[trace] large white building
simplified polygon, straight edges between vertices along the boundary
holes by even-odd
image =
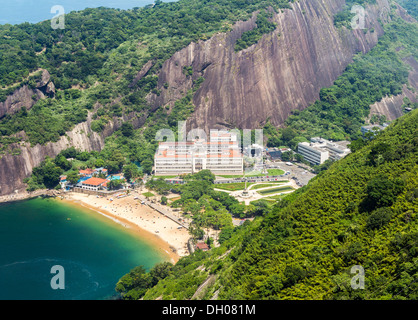
[[[194,139],[193,141],[181,142],[160,142],[154,158],[154,170],[155,175],[175,175],[187,173],[196,173],[202,170],[207,169],[216,174],[227,174],[234,175],[243,174],[243,157],[235,134],[224,131],[211,133],[209,142],[201,139]]]
[[[338,160],[346,156],[350,151],[347,147],[342,144],[337,143],[326,140],[321,138],[315,137],[316,138],[311,138],[311,142],[302,142],[298,144],[298,153],[305,157],[303,158],[312,164],[318,165],[323,163],[329,159],[334,160]]]

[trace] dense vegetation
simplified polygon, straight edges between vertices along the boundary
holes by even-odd
[[[396,0],[401,6],[407,10],[408,14],[409,14],[416,19],[418,19],[418,5],[417,0]]]
[[[320,174],[306,186],[280,201],[262,216],[233,230],[230,237],[219,247],[207,252],[200,252],[181,259],[166,277],[146,291],[143,299],[190,299],[198,287],[211,275],[216,278],[201,292],[198,298],[209,299],[215,294],[222,299],[417,299],[418,253],[417,241],[418,179],[418,110],[398,119],[388,128],[362,148],[336,163]],[[350,281],[353,276],[350,272],[353,265],[361,265],[365,270],[365,290],[351,288]]]
[[[48,70],[57,91],[55,96],[38,101],[30,110],[24,110],[0,119],[0,153],[17,154],[14,135],[23,130],[25,134],[16,141],[28,141],[33,145],[56,141],[76,124],[85,121],[90,111],[93,118],[91,129],[100,134],[112,120],[130,118],[149,117],[140,134],[150,143],[158,129],[173,126],[179,120],[185,120],[194,109],[191,102],[193,95],[204,79],[200,78],[194,79],[194,87],[171,108],[151,112],[145,97],[150,93],[160,94],[156,88],[158,71],[164,61],[192,41],[205,40],[215,33],[229,31],[235,21],[249,19],[254,11],[272,8],[277,11],[281,8],[289,8],[289,0],[253,0],[249,1],[211,0],[202,1],[182,0],[168,3],[157,1],[154,6],[124,10],[100,8],[66,14],[65,29],[52,29],[49,21],[34,24],[6,25],[0,26],[0,101],[4,101],[14,90],[29,82],[31,73],[44,69]],[[269,24],[263,12],[258,19],[259,29],[265,33]],[[136,76],[147,63],[151,63],[145,76],[137,81]],[[190,77],[190,66],[183,66]]]
[[[319,175],[312,183],[280,201],[272,208],[262,202],[246,207],[225,193],[214,191],[210,175],[204,172],[197,176],[189,177],[189,183],[176,189],[182,196],[175,203],[193,218],[192,233],[199,239],[205,227],[222,229],[218,239],[222,246],[207,253],[199,252],[182,259],[174,266],[168,264],[158,265],[148,273],[141,267],[135,269],[118,283],[117,290],[130,299],[160,297],[182,299],[191,298],[197,287],[211,274],[218,278],[200,297],[209,298],[216,292],[224,299],[305,298],[327,298],[334,299],[357,298],[416,298],[417,256],[416,212],[418,195],[417,180],[417,110],[396,121],[395,125],[371,141],[361,140],[355,146],[357,151],[342,162],[329,163],[318,169]],[[85,121],[90,112],[93,119],[90,129],[101,134],[110,121],[127,120],[118,131],[107,139],[103,151],[84,152],[71,148],[63,151],[54,159],[46,158],[27,181],[30,190],[57,187],[60,174],[67,174],[68,179],[75,180],[79,168],[105,166],[112,172],[124,171],[126,178],[142,175],[134,164],[139,162],[143,173],[151,173],[156,143],[154,138],[157,130],[175,126],[178,120],[185,120],[194,109],[192,98],[204,78],[194,79],[194,87],[170,108],[151,109],[145,98],[150,92],[158,95],[156,74],[164,61],[192,41],[205,40],[215,33],[228,31],[236,20],[247,20],[255,11],[259,11],[254,29],[244,33],[234,48],[239,51],[257,42],[263,35],[275,29],[265,10],[270,6],[275,10],[289,7],[289,0],[182,0],[169,3],[158,1],[152,6],[124,11],[102,8],[70,13],[66,17],[66,30],[52,30],[48,21],[35,24],[8,25],[0,26],[0,102],[22,85],[33,87],[41,68],[47,69],[56,88],[55,97],[40,100],[29,110],[23,109],[0,120],[0,153],[20,154],[18,142],[25,139],[33,145],[56,141],[76,124]],[[409,24],[393,16],[393,21],[385,26],[385,34],[370,54],[358,54],[332,87],[321,89],[319,100],[303,111],[295,111],[286,123],[287,127],[279,130],[267,123],[264,130],[270,137],[268,146],[294,146],[316,135],[331,139],[358,139],[360,127],[369,113],[369,106],[385,96],[398,94],[407,82],[408,69],[402,59],[411,55],[417,59],[417,24]],[[359,263],[367,269],[366,291],[352,291],[349,286],[349,267]],[[351,0],[345,10],[334,17],[335,25],[348,28],[353,15],[350,11]],[[236,217],[259,216],[254,221],[235,228],[231,224],[231,214]],[[161,179],[148,185],[163,194],[169,188]],[[141,118],[146,118],[145,124],[136,131],[129,119]],[[398,0],[414,14],[413,0]],[[194,77],[191,66],[181,66],[186,77]],[[135,77],[150,62],[150,68],[140,80]],[[415,107],[409,100],[404,105]],[[14,136],[23,130],[25,135]],[[365,0],[356,3],[374,2]]]
[[[198,173],[185,176],[184,179],[187,183],[182,185],[172,185],[161,178],[150,180],[145,186],[161,195],[165,195],[171,192],[180,194],[180,198],[169,205],[176,208],[181,208],[186,216],[191,218],[190,233],[195,239],[202,239],[205,233],[205,228],[212,228],[215,230],[221,230],[220,241],[224,240],[232,229],[232,217],[241,218],[258,216],[263,214],[267,208],[265,201],[257,201],[247,206],[241,203],[235,198],[224,192],[214,190],[214,184],[215,176],[208,170],[203,170]]]
[[[358,53],[354,58],[354,62],[347,67],[345,71],[334,83],[331,87],[320,89],[320,99],[302,111],[294,110],[291,115],[286,121],[286,128],[279,133],[269,122],[264,128],[266,133],[269,137],[268,146],[289,146],[295,149],[298,143],[315,136],[320,136],[327,139],[336,140],[355,140],[361,137],[360,129],[370,112],[370,105],[379,101],[386,96],[396,95],[402,93],[402,86],[408,83],[409,68],[402,59],[409,56],[418,59],[418,25],[405,22],[401,19],[395,18],[392,22],[384,26],[385,33],[379,40],[378,44],[367,54]]]
[[[276,24],[268,20],[269,17],[271,17],[271,12],[270,15],[267,11],[263,11],[257,14],[256,25],[254,29],[247,31],[242,34],[241,38],[237,39],[234,49],[235,51],[239,51],[245,49],[254,44],[258,42],[264,34],[267,34],[275,30]]]

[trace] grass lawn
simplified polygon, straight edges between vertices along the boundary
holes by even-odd
[[[285,173],[286,172],[280,169],[268,169],[267,172],[268,170],[268,175],[272,175],[276,176],[277,175],[281,175]]]
[[[242,175],[217,175],[218,177],[227,178],[233,178],[231,179],[236,178],[241,178],[244,176]]]
[[[181,199],[181,196],[175,196],[177,197],[168,198],[168,201],[173,202],[177,200]]]
[[[264,195],[272,194],[280,192],[285,192],[295,190],[291,187],[287,186],[282,186],[284,187],[272,188],[268,189],[259,191],[257,191],[259,194]]]
[[[287,196],[289,194],[284,194],[282,195],[276,195],[269,197],[263,198],[264,200],[275,201],[279,200]]]
[[[271,181],[271,182],[259,184],[252,187],[251,190],[254,190],[266,187],[272,187],[276,185],[278,183],[285,183],[289,181]]]
[[[214,184],[214,188],[230,191],[232,191],[243,190],[245,187],[245,182],[238,182],[236,183],[218,184]],[[247,187],[251,185],[252,183],[247,183]]]
[[[154,194],[150,192],[149,192],[142,193],[143,196],[148,197],[153,197],[154,195]]]

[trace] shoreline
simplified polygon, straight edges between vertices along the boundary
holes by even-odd
[[[129,229],[162,253],[168,256],[173,264],[177,262],[180,258],[189,254],[187,244],[190,237],[187,230],[183,228],[179,230],[176,223],[146,205],[142,205],[138,200],[133,199],[134,193],[128,196],[120,199],[115,198],[112,202],[108,197],[101,197],[97,198],[97,196],[71,192],[60,195],[57,199],[72,205],[83,207],[93,211],[121,225],[125,228]]]
[[[10,194],[0,196],[0,204],[3,203],[11,203],[21,201],[28,200],[39,197],[55,197],[60,195],[60,191],[44,189],[39,189],[41,190],[36,190],[32,192],[24,191],[17,192]]]

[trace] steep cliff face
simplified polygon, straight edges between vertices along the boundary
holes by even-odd
[[[45,98],[45,95],[52,96],[55,92],[55,87],[54,83],[50,79],[50,75],[47,70],[41,69],[42,73],[39,80],[36,84],[34,88],[30,88],[29,86],[25,85],[14,91],[12,95],[8,96],[4,102],[0,102],[0,118],[7,114],[13,114],[18,111],[23,107],[29,110],[38,100]]]
[[[238,52],[233,51],[235,43],[242,33],[255,28],[256,12],[250,20],[236,23],[231,32],[217,34],[207,40],[194,43],[177,52],[164,63],[158,76],[158,87],[160,95],[150,94],[147,98],[152,107],[150,112],[162,106],[171,105],[193,87],[193,81],[202,76],[206,78],[194,95],[193,102],[196,107],[195,111],[188,123],[188,127],[208,129],[226,127],[255,128],[269,119],[276,125],[282,124],[293,109],[303,109],[318,98],[320,89],[332,84],[350,62],[355,52],[366,52],[372,48],[384,32],[377,19],[385,21],[390,8],[388,0],[377,0],[376,4],[367,7],[366,28],[373,31],[338,29],[333,25],[333,15],[342,9],[345,4],[345,0],[301,0],[292,4],[293,8],[273,15],[273,19],[277,26],[275,31],[264,36],[257,44]],[[53,157],[63,150],[73,145],[82,150],[100,150],[104,145],[104,138],[110,135],[119,127],[120,123],[115,121],[108,125],[103,133],[99,135],[90,129],[91,118],[86,122],[78,125],[58,141],[44,146],[21,145],[22,152],[19,156],[5,155],[0,160],[0,196],[25,188],[23,180],[47,156]],[[0,116],[18,111],[23,106],[32,107],[35,101],[54,91],[53,83],[43,74],[41,81],[34,90],[25,86],[18,90],[4,102],[0,104]],[[144,67],[134,80],[133,84],[146,74],[152,66],[151,60]],[[143,126],[147,116],[132,120],[134,127]],[[190,77],[183,72],[183,67],[192,67],[193,73]]]
[[[15,91],[14,91],[12,95],[8,96],[4,102],[0,102],[0,118],[7,114],[12,114],[18,111],[23,107],[29,109],[35,104],[37,100],[42,99],[45,97],[42,91],[36,88],[32,89],[25,85]]]
[[[370,117],[375,114],[378,115],[384,115],[388,121],[392,121],[398,118],[404,114],[404,110],[403,106],[404,102],[404,98],[408,98],[412,103],[418,102],[418,62],[412,56],[408,56],[403,59],[404,62],[410,66],[408,81],[410,88],[406,85],[403,86],[402,93],[398,95],[384,98],[380,101],[370,106]],[[400,50],[403,48],[397,48]]]
[[[206,79],[194,96],[193,102],[196,107],[195,112],[189,122],[189,127],[198,127],[204,129],[225,127],[253,128],[269,119],[276,125],[281,125],[293,109],[303,109],[318,98],[320,89],[332,84],[350,62],[356,52],[367,52],[377,43],[378,37],[384,33],[377,19],[385,20],[389,11],[389,4],[387,0],[378,0],[377,4],[366,7],[366,28],[374,31],[338,29],[333,25],[333,17],[345,4],[345,0],[301,0],[293,4],[291,8],[274,15],[273,19],[277,26],[275,31],[264,36],[257,44],[238,52],[234,52],[234,44],[244,31],[251,30],[255,25],[255,15],[248,21],[237,23],[231,32],[224,34],[218,34],[206,41],[191,44],[175,54],[165,62],[159,75],[159,87],[161,95],[149,95],[149,102],[155,107],[172,103],[192,87],[193,80],[201,76]],[[192,66],[194,75],[188,77],[182,72],[184,66]],[[169,84],[168,89],[163,88],[165,83]]]
[[[55,157],[61,151],[72,146],[83,151],[101,150],[104,146],[104,139],[120,127],[120,121],[115,121],[108,124],[103,132],[99,134],[91,130],[90,125],[92,120],[90,114],[87,121],[76,125],[72,131],[61,137],[59,141],[47,143],[46,145],[36,145],[31,147],[29,143],[19,146],[22,154],[15,156],[7,154],[0,158],[0,196],[10,194],[17,190],[22,192],[27,186],[23,183],[23,179],[31,174],[33,168],[37,166],[44,160],[46,156]]]

